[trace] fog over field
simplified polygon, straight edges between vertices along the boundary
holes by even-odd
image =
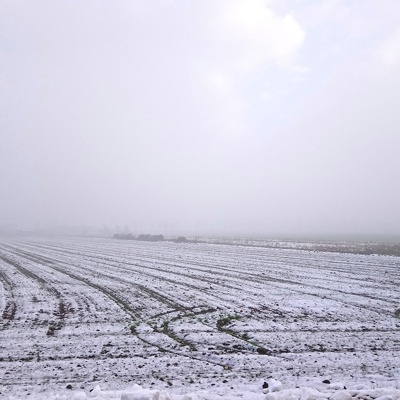
[[[400,134],[400,2],[396,0],[375,1],[313,0],[260,0],[40,1],[0,0],[0,230],[12,227],[27,229],[67,226],[127,227],[134,232],[198,234],[316,236],[383,235],[399,238],[400,214]]]

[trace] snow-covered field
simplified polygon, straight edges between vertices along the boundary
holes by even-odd
[[[80,238],[25,238],[0,241],[0,398],[70,398],[161,399],[168,395],[175,399],[195,399],[193,392],[199,399],[228,398],[263,399],[267,396],[286,398],[336,397],[341,400],[354,396],[365,399],[391,395],[393,399],[400,396],[400,258],[386,256],[324,253],[287,248],[268,248],[200,243],[178,244],[170,242],[146,242]],[[270,378],[281,381],[283,390],[265,395],[261,385]],[[330,387],[323,380],[330,380],[334,385]]]

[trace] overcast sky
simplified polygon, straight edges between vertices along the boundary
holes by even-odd
[[[167,234],[171,231],[217,234],[269,234],[284,235],[374,233],[399,234],[400,228],[400,0],[107,0],[70,1],[0,0],[0,225],[14,223],[24,226],[74,225],[125,226],[137,233],[141,230]]]

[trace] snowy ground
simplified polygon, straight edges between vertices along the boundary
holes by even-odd
[[[364,399],[390,395],[399,399],[400,373],[400,320],[396,313],[400,308],[400,258],[386,256],[324,253],[287,248],[267,248],[230,245],[157,243],[103,239],[62,238],[5,239],[0,244],[0,397],[45,399],[65,395],[72,399],[100,398],[131,399],[164,397],[154,392],[145,394],[143,390],[131,390],[133,383],[146,388],[156,388],[175,398],[190,400],[189,393],[195,393],[199,399],[215,397],[265,399],[261,384],[270,377],[282,381],[284,391],[279,392],[280,398],[317,398],[310,390],[319,390],[321,397],[354,395]],[[343,382],[347,390],[334,390],[321,382],[327,379],[334,383]],[[360,392],[361,384],[373,391]]]
[[[28,395],[24,398],[39,400],[98,400],[102,399],[107,400],[298,400],[296,399],[307,400],[325,399],[334,400],[396,400],[400,399],[400,389],[390,388],[377,388],[373,389],[369,388],[364,385],[357,385],[353,388],[347,388],[340,382],[332,384],[326,384],[322,390],[311,387],[301,387],[289,389],[283,388],[281,382],[272,379],[272,385],[267,389],[260,390],[259,387],[254,386],[238,388],[234,391],[225,389],[218,388],[218,390],[202,390],[178,395],[165,390],[144,388],[135,384],[128,388],[123,390],[104,390],[98,385],[89,391],[77,390],[61,391],[65,393],[45,393]],[[9,396],[8,400],[14,400],[15,396]]]

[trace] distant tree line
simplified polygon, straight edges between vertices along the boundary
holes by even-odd
[[[165,239],[163,235],[140,234],[137,236],[131,233],[117,233],[113,235],[113,239],[127,240],[148,241],[153,242],[166,241],[178,243],[187,243],[194,242],[189,240],[187,238],[183,236],[179,236],[178,238],[174,239]]]
[[[125,233],[117,233],[112,236],[116,239],[128,240],[149,241],[155,242],[158,241],[164,241],[164,236],[162,235],[140,234],[137,237],[131,233],[123,234]]]

